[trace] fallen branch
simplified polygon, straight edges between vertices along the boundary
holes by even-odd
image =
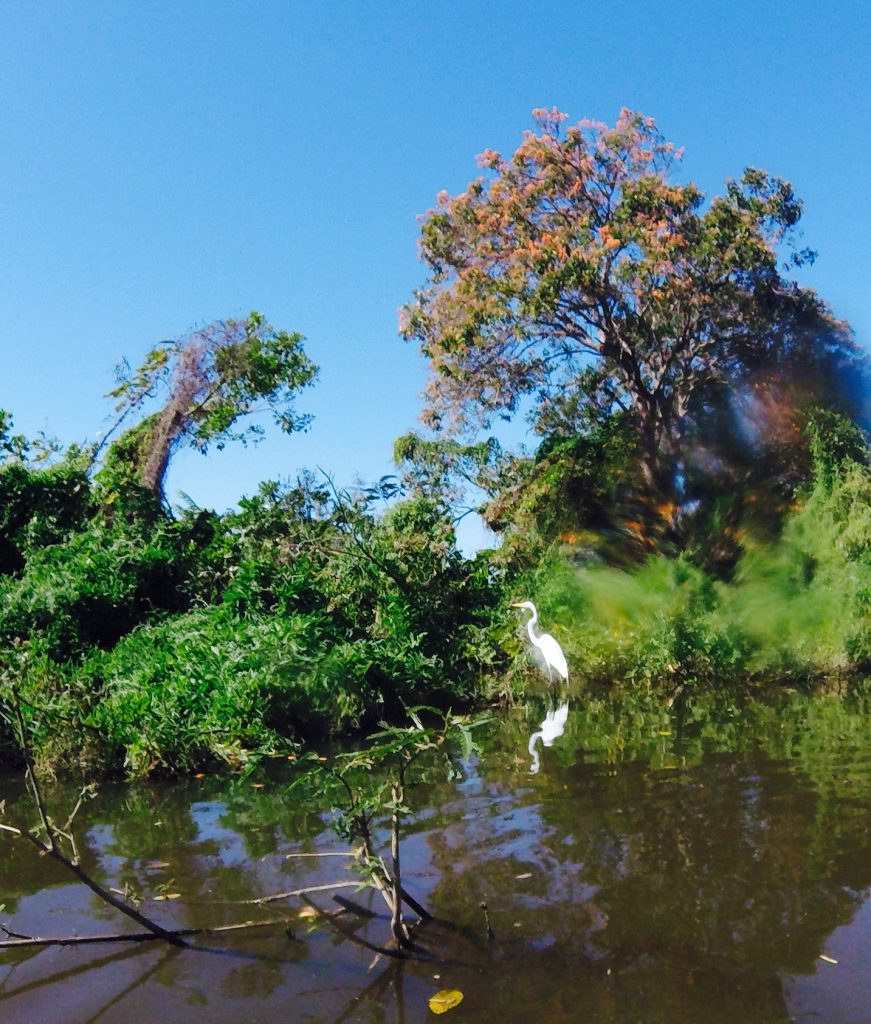
[[[359,936],[352,930],[339,923],[335,915],[328,914],[319,907],[308,896],[302,895],[302,900],[322,918],[329,926],[346,939],[371,951],[395,959],[405,959],[409,958],[409,953],[401,950],[382,947],[368,941]]]
[[[17,835],[29,841],[44,855],[50,856],[106,903],[158,937],[175,946],[186,946],[185,940],[143,914],[130,904],[120,899],[98,883],[79,866],[76,847],[72,836],[56,828],[51,822],[44,802],[27,740],[26,728],[17,696],[17,691],[12,689],[12,705],[21,748],[25,758],[26,776],[46,837],[45,842],[31,832],[8,826],[2,826],[3,830]],[[73,851],[73,859],[68,858],[60,850],[59,835],[67,838]],[[72,821],[80,806],[85,794],[84,789],[68,821]]]
[[[163,939],[164,936],[153,931],[125,933],[116,933],[94,936],[68,936],[46,937],[19,935],[0,925],[0,929],[8,935],[17,937],[6,940],[0,940],[0,949],[18,948],[38,946],[66,946],[123,942],[139,943]],[[249,921],[226,925],[194,928],[174,929],[165,930],[168,936],[180,939],[187,937],[231,932],[279,925],[288,926],[287,918],[276,918],[262,921]]]
[[[30,841],[41,853],[54,859],[105,902],[149,931],[156,938],[160,938],[176,946],[187,945],[180,936],[182,932],[165,928],[107,890],[87,874],[80,866],[69,859],[54,846],[43,842],[31,833],[21,830],[17,830],[20,836]]]

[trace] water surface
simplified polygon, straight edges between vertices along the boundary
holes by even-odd
[[[0,953],[0,1019],[12,1022],[255,1022],[413,1022],[433,1019],[426,1002],[440,988],[460,989],[465,1000],[445,1018],[454,1022],[688,1022],[867,1021],[871,1016],[871,731],[868,710],[829,698],[796,700],[778,711],[695,713],[686,718],[586,704],[571,705],[563,734],[535,744],[539,770],[533,774],[528,740],[546,718],[544,704],[518,710],[491,724],[479,755],[464,760],[462,778],[449,781],[440,771],[408,794],[413,810],[402,848],[407,887],[440,916],[467,930],[429,927],[420,938],[439,962],[393,963],[300,916],[298,899],[258,908],[230,902],[348,878],[343,858],[288,858],[287,853],[343,851],[324,814],[286,791],[293,769],[276,763],[248,778],[217,776],[145,785],[105,784],[75,822],[84,867],[105,885],[144,896],[143,910],[164,923],[185,927],[280,917],[283,922],[260,931],[204,940],[201,949],[172,950],[159,943],[32,949]],[[0,922],[15,932],[43,935],[95,934],[134,928],[24,842],[0,838]],[[0,778],[6,822],[33,824],[34,815],[19,778]],[[388,924],[376,897],[348,892],[380,916],[341,919],[374,944],[388,941]],[[72,785],[54,785],[47,793],[58,821],[76,798]],[[486,902],[495,939],[487,941],[481,902]],[[327,891],[316,898],[325,909],[336,909]]]

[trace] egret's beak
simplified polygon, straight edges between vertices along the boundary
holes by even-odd
[[[522,603],[512,602],[509,607],[517,608],[522,607]]]

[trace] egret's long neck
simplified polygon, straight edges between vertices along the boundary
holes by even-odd
[[[530,640],[536,646],[538,638],[534,630],[534,627],[538,620],[538,615],[537,610],[533,610],[531,617],[527,624],[527,629]]]

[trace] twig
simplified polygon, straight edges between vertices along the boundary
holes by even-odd
[[[400,886],[400,891],[403,901],[424,921],[436,920],[432,914],[413,897],[410,895],[404,887]]]
[[[352,858],[356,856],[355,851],[327,851],[325,852],[307,852],[289,853],[285,855],[285,859],[298,858],[311,858],[334,857]]]
[[[388,884],[389,875],[380,857],[375,853],[368,823],[361,822],[359,828],[363,846],[357,859],[364,865],[369,868],[368,874],[372,882],[380,893],[392,916],[396,912],[391,888]]]
[[[12,705],[21,748],[25,759],[26,769],[26,779],[29,785],[37,807],[42,824],[48,839],[48,845],[52,851],[56,851],[56,842],[54,831],[48,818],[38,782],[34,769],[34,764],[26,737],[26,729],[16,689],[14,686],[11,690]]]
[[[491,924],[489,915],[487,902],[485,900],[481,900],[479,906],[483,913],[486,927],[487,940],[492,941],[495,937]]]
[[[291,890],[258,898],[238,900],[185,901],[199,904],[214,905],[261,905],[293,897],[300,897],[308,893],[344,888],[358,888],[361,883],[354,881],[331,883]]]
[[[379,917],[377,913],[368,908],[364,907],[360,904],[346,898],[340,895],[334,895],[332,899],[346,910],[361,917],[370,918],[374,918]]]
[[[394,939],[399,947],[403,947],[410,942],[410,938],[402,917],[401,872],[399,834],[400,810],[403,793],[401,782],[392,784],[391,789],[392,806],[391,821],[391,896],[393,902],[391,928]]]
[[[324,919],[327,924],[345,938],[354,943],[376,953],[395,959],[404,959],[408,958],[408,953],[402,950],[382,947],[368,941],[355,934],[352,930],[339,923],[334,916],[327,914],[308,897],[303,895],[302,900]]]
[[[86,797],[90,798],[94,795],[96,788],[93,783],[83,786],[76,803],[61,831],[65,834],[70,832],[72,824]]]

